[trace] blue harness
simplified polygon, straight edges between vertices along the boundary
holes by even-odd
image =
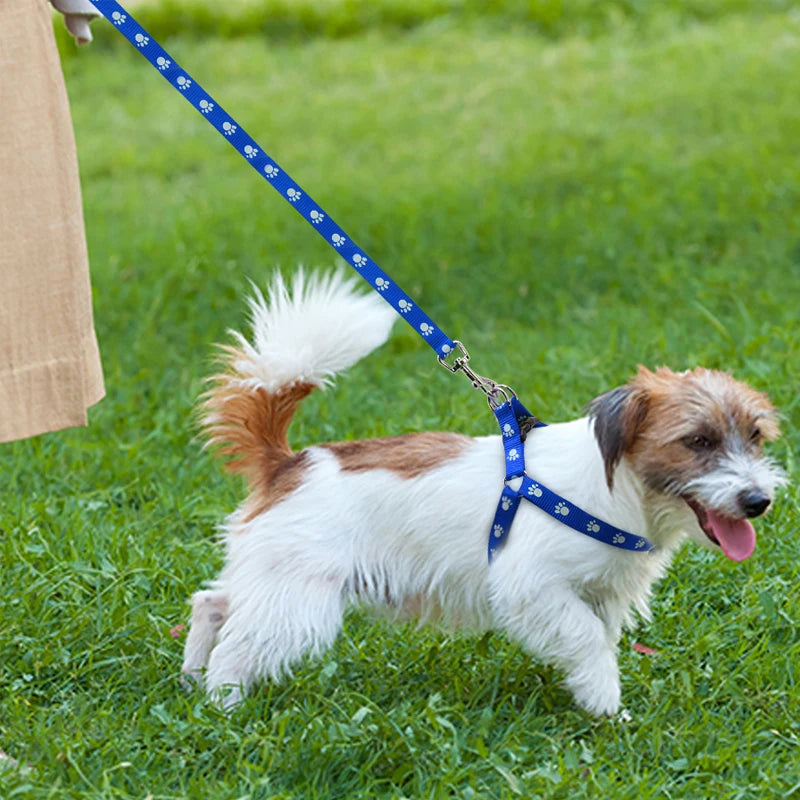
[[[246,132],[174,59],[136,20],[127,10],[114,0],[91,0],[92,4],[106,17],[155,68],[317,232],[397,312],[436,353],[440,363],[452,373],[463,372],[477,389],[484,393],[499,424],[504,447],[506,467],[505,482],[489,536],[488,557],[490,561],[506,540],[521,499],[527,500],[574,530],[615,547],[642,552],[652,550],[655,546],[645,539],[614,527],[591,515],[532,479],[525,472],[524,442],[530,430],[545,425],[528,412],[509,387],[478,375],[468,365],[470,355],[460,342],[449,338],[419,307],[344,231]],[[446,359],[457,351],[461,352],[450,364]],[[510,487],[521,479],[517,489]]]

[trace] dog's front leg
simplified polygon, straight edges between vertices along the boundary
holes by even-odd
[[[614,715],[620,708],[620,683],[615,646],[604,623],[587,603],[568,587],[549,585],[530,597],[520,606],[518,597],[505,614],[499,609],[499,616],[509,635],[521,642],[532,655],[563,670],[566,674],[565,683],[578,705],[594,715]]]

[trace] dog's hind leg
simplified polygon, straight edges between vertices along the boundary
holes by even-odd
[[[199,591],[192,597],[192,612],[189,631],[184,648],[184,660],[181,672],[181,680],[184,686],[188,688],[192,682],[201,682],[202,672],[207,665],[219,631],[228,617],[228,599],[226,593],[219,591]]]
[[[217,644],[211,653],[206,674],[206,689],[210,696],[227,711],[236,705],[253,682],[262,677],[277,679],[290,672],[292,665],[307,655],[317,655],[331,645],[341,629],[344,609],[344,581],[333,577],[319,576],[283,583],[279,580],[266,592],[257,597],[250,595],[241,598],[241,605],[232,599],[231,613],[220,632]]]

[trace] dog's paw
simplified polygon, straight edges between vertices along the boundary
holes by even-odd
[[[577,679],[573,676],[567,679],[567,686],[570,690],[577,704],[592,715],[600,717],[612,717],[620,711],[621,692],[618,675],[606,675],[604,679],[594,674],[591,680],[585,680]]]
[[[203,679],[203,669],[201,668],[193,669],[184,667],[182,668],[179,680],[182,688],[188,692],[192,691],[197,687],[202,687],[204,682]]]
[[[241,686],[232,684],[225,684],[214,688],[210,688],[208,693],[212,703],[218,707],[225,715],[230,715],[235,709],[244,699],[244,693]]]

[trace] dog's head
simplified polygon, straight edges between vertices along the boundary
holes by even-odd
[[[623,456],[648,489],[672,501],[685,503],[695,514],[698,526],[690,525],[687,532],[699,543],[720,547],[729,558],[739,561],[750,557],[755,546],[755,532],[748,519],[762,515],[772,502],[775,489],[783,480],[783,472],[762,453],[763,442],[779,437],[777,413],[768,397],[725,373],[699,368],[678,374],[661,367],[654,373],[642,367],[632,381],[593,400],[588,409],[605,466],[607,484],[612,489],[615,471]]]

